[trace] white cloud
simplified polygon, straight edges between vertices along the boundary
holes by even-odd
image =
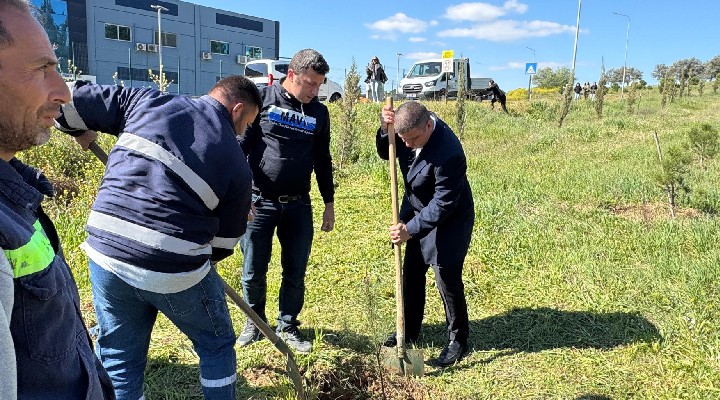
[[[421,20],[409,17],[403,13],[396,13],[395,15],[370,23],[366,23],[365,26],[373,30],[385,32],[419,33],[423,32],[427,29],[428,23]]]
[[[416,43],[423,42],[425,42],[427,39],[423,37],[410,37],[408,40],[408,41]]]
[[[548,21],[527,21],[505,20],[499,20],[490,23],[477,25],[470,28],[460,28],[445,30],[438,33],[438,37],[465,37],[500,42],[512,41],[534,37],[544,37],[552,35],[575,32],[575,26],[565,25]]]
[[[404,58],[417,60],[422,59],[435,58],[439,58],[442,56],[438,53],[432,52],[417,52],[413,53],[409,53],[403,56]]]
[[[431,20],[429,23],[430,26],[436,26],[440,23],[439,22],[435,20]]]
[[[527,5],[520,3],[516,0],[508,0],[500,7],[487,3],[477,2],[467,3],[463,3],[451,6],[447,8],[444,17],[452,20],[487,21],[492,21],[506,15],[511,12],[521,14],[525,13],[527,9]]]

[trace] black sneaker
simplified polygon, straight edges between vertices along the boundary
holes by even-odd
[[[258,327],[250,320],[246,320],[246,323],[244,328],[240,334],[237,340],[237,344],[242,347],[242,346],[246,346],[254,342],[261,340],[263,336],[262,335]]]
[[[293,325],[289,325],[281,331],[277,331],[278,336],[285,341],[288,346],[296,352],[304,354],[310,353],[313,348],[312,342],[309,341],[304,338],[297,326]]]
[[[468,351],[468,346],[456,341],[450,341],[448,345],[443,349],[439,357],[435,361],[435,365],[442,367],[446,367],[454,364],[459,361],[465,356]]]

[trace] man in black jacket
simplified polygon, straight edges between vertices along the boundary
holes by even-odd
[[[488,90],[494,95],[491,101],[491,105],[494,110],[494,105],[497,100],[499,102],[504,112],[508,113],[506,106],[506,96],[505,92],[500,89],[498,85],[494,80],[490,80]]]
[[[447,125],[418,102],[408,102],[401,105],[396,112],[389,106],[382,108],[381,127],[376,136],[376,145],[379,156],[384,159],[389,157],[387,125],[394,122],[397,140],[397,156],[405,184],[405,193],[400,210],[400,223],[390,227],[390,237],[392,242],[397,244],[406,243],[403,271],[404,298],[406,330],[404,335],[410,343],[418,340],[424,312],[425,298],[425,275],[431,265],[434,272],[438,289],[444,304],[449,338],[449,342],[435,363],[440,366],[448,366],[460,360],[468,350],[469,322],[462,278],[463,263],[468,250],[474,223],[474,205],[471,191],[466,175],[466,158],[459,140]],[[396,335],[391,335],[385,343],[386,346],[396,346]]]
[[[281,246],[282,280],[279,296],[278,334],[297,352],[306,353],[312,351],[312,343],[304,338],[298,328],[301,322],[297,319],[304,302],[304,279],[314,233],[309,191],[312,171],[314,170],[320,193],[325,204],[321,229],[327,233],[334,228],[334,190],[330,149],[330,123],[328,110],[317,98],[319,88],[330,68],[321,54],[310,48],[296,53],[289,65],[287,77],[261,90],[263,106],[254,124],[238,139],[250,165],[253,175],[253,202],[256,208],[256,216],[249,224],[240,244],[244,256],[242,281],[244,297],[256,313],[264,319],[267,287],[266,276],[271,255],[275,229]],[[237,341],[242,347],[262,338],[258,329],[249,319]]]

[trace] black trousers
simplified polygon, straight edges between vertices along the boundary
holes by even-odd
[[[494,109],[494,104],[496,101],[500,103],[502,108],[505,113],[508,113],[508,111],[506,107],[506,96],[498,96],[497,100],[494,96],[493,99],[491,101],[491,105]]]
[[[419,240],[409,240],[406,245],[403,269],[405,332],[406,340],[417,340],[419,336],[424,313],[426,295],[425,291],[426,275],[430,265],[425,263],[421,252]],[[467,346],[469,331],[469,321],[462,277],[464,258],[458,264],[446,265],[432,265],[438,289],[444,305],[449,340],[455,340]]]

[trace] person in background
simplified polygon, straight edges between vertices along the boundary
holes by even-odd
[[[70,269],[66,263],[55,227],[41,206],[44,196],[52,197],[55,190],[43,174],[14,157],[17,153],[45,143],[50,137],[50,128],[59,114],[61,105],[70,101],[70,92],[56,69],[57,59],[47,35],[41,25],[32,17],[29,3],[23,0],[0,0],[0,361],[0,399],[115,399],[109,377],[93,352],[90,338],[82,318],[78,290]]]
[[[575,94],[574,95],[574,100],[579,100],[581,92],[582,92],[582,88],[580,84],[580,82],[577,82],[573,90]]]
[[[318,91],[330,69],[323,56],[313,48],[297,52],[290,62],[287,77],[261,89],[262,105],[259,117],[239,140],[243,152],[238,154],[246,155],[253,174],[253,201],[256,211],[255,219],[249,223],[240,245],[243,253],[242,280],[244,298],[258,315],[266,320],[267,274],[272,251],[273,236],[276,232],[281,248],[282,279],[279,291],[279,311],[277,319],[277,333],[291,348],[300,353],[312,352],[312,342],[306,339],[300,331],[298,316],[304,304],[305,294],[305,276],[314,233],[312,208],[310,198],[311,177],[314,172],[324,205],[321,230],[329,233],[335,224],[333,170],[330,152],[330,119],[327,107],[317,100]],[[260,330],[248,319],[237,343],[243,347],[261,339]]]
[[[493,110],[495,102],[499,102],[504,112],[508,113],[506,106],[506,96],[505,92],[500,89],[498,85],[494,80],[490,80],[488,89],[491,93],[493,97],[492,96],[491,106]]]
[[[389,159],[389,134],[397,136],[397,156],[405,185],[405,192],[399,214],[400,223],[389,228],[390,240],[395,244],[406,244],[403,267],[404,304],[405,314],[405,335],[409,343],[417,342],[421,330],[426,296],[426,272],[432,267],[439,292],[444,305],[449,340],[435,363],[439,366],[449,366],[460,360],[468,352],[469,321],[462,274],[464,261],[469,248],[474,222],[474,204],[470,187],[466,174],[467,168],[466,157],[460,142],[448,125],[418,102],[405,102],[395,111],[389,105],[383,108],[381,116],[381,126],[376,135],[376,148],[381,159]],[[385,341],[384,346],[397,347],[397,337],[393,334]],[[388,132],[388,124],[394,124],[395,132]]]
[[[590,100],[594,102],[595,98],[597,90],[598,87],[596,82],[592,82],[594,83],[590,86]]]
[[[57,121],[58,127],[74,135],[85,149],[100,131],[120,136],[109,155],[106,171],[86,225],[87,239],[81,246],[88,256],[94,306],[98,321],[97,352],[112,379],[117,399],[138,400],[144,397],[144,375],[152,330],[159,312],[163,314],[190,339],[199,358],[200,382],[205,399],[235,399],[236,373],[235,335],[226,302],[223,283],[214,264],[230,255],[246,228],[251,198],[251,172],[246,160],[237,156],[241,151],[236,139],[256,117],[261,103],[259,92],[253,82],[242,76],[230,76],[219,81],[206,95],[196,99],[180,95],[166,94],[154,89],[96,85],[85,82],[75,82],[71,103],[63,106],[63,114]]]
[[[384,69],[377,56],[376,56],[371,59],[371,63],[366,68],[366,73],[367,77],[365,81],[367,83],[368,93],[367,98],[375,103],[381,100],[379,93],[387,79]]]

